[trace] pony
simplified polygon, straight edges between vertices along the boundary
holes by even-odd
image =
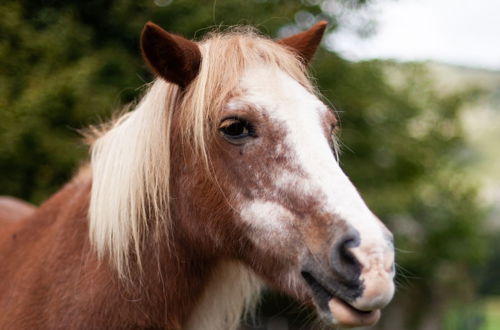
[[[361,326],[374,324],[394,294],[394,247],[391,233],[366,205],[339,165],[335,133],[338,117],[322,101],[308,74],[308,66],[324,33],[326,22],[321,21],[308,30],[277,41],[266,38],[248,27],[212,33],[199,42],[191,41],[148,22],[141,33],[141,49],[144,60],[156,77],[134,109],[107,124],[89,129],[90,163],[82,167],[71,181],[39,207],[22,215],[16,211],[0,227],[0,329],[237,329],[243,316],[253,309],[263,286],[268,286],[313,307],[326,324]]]

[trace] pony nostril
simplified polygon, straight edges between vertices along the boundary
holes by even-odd
[[[352,246],[353,247],[357,245],[356,244],[354,240],[350,238],[350,239],[347,240],[341,243],[339,247],[339,253],[342,261],[347,264],[356,264],[356,259],[350,250]]]
[[[350,249],[360,245],[360,241],[359,234],[355,231],[351,231],[350,233],[344,234],[334,246],[332,251],[331,264],[333,272],[341,279],[345,281],[352,282],[353,280],[358,278],[361,272],[361,265]]]

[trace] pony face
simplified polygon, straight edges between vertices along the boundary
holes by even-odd
[[[216,35],[199,44],[168,33],[152,23],[147,24],[141,39],[144,58],[154,72],[167,81],[174,110],[168,111],[172,141],[181,141],[172,145],[171,153],[181,159],[181,164],[172,165],[172,191],[179,204],[174,211],[184,215],[177,228],[184,226],[185,240],[196,240],[197,247],[211,258],[227,258],[242,261],[274,287],[316,307],[320,315],[334,323],[345,326],[359,326],[374,324],[394,294],[394,251],[391,234],[366,205],[355,188],[340,168],[332,135],[337,121],[336,117],[316,96],[304,71],[321,39],[326,23],[320,22],[308,31],[276,42],[248,33]],[[153,187],[167,180],[155,178]],[[165,190],[153,191],[148,196],[160,195]],[[154,117],[154,123],[162,123],[161,117]],[[158,126],[158,136],[164,133],[163,127]],[[157,82],[153,87],[161,91],[161,83]],[[147,157],[159,157],[157,150]],[[148,141],[160,141],[158,137]]]
[[[227,199],[231,203],[233,223],[245,227],[244,234],[252,244],[252,248],[241,248],[239,255],[274,286],[299,298],[314,303],[321,315],[343,325],[373,324],[378,318],[381,310],[391,299],[394,291],[394,254],[391,234],[367,207],[352,184],[340,168],[332,135],[337,122],[335,115],[314,95],[283,71],[261,65],[248,68],[241,78],[237,94],[230,98],[220,116],[216,129],[219,151],[213,156]]]

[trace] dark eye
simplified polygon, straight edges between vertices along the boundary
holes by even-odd
[[[239,118],[229,118],[224,120],[223,121],[219,128],[220,133],[231,143],[239,144],[243,143],[250,137],[255,137],[255,131],[253,127],[247,120]]]

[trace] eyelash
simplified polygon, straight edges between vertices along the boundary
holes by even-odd
[[[339,145],[336,136],[337,125],[336,124],[332,124],[331,127],[330,140],[330,144],[333,155],[337,162],[339,161],[340,151]]]

